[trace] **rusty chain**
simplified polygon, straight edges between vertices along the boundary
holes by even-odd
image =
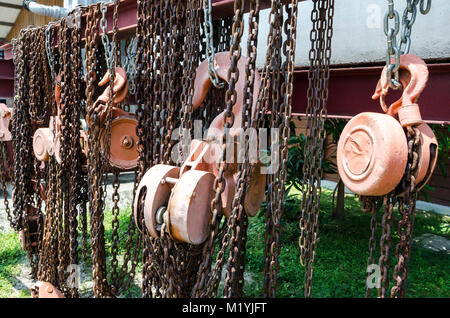
[[[305,145],[305,158],[309,158],[303,166],[303,196],[301,205],[300,234],[299,244],[301,253],[300,262],[305,268],[305,297],[310,297],[311,293],[314,260],[318,239],[318,229],[319,205],[321,191],[322,165],[325,135],[324,124],[327,114],[326,106],[328,97],[329,68],[331,53],[331,42],[333,31],[334,0],[314,0],[311,15],[313,26],[310,34],[311,48],[309,52],[310,67],[308,74],[308,103],[306,111],[307,133]]]
[[[107,280],[104,230],[103,219],[103,204],[102,171],[103,161],[101,157],[100,142],[100,126],[97,115],[93,110],[95,89],[94,82],[96,78],[97,59],[95,55],[99,38],[99,24],[101,15],[100,8],[100,4],[89,7],[86,19],[87,23],[85,35],[86,39],[85,49],[86,71],[85,82],[86,80],[86,106],[88,114],[87,121],[88,143],[88,151],[87,158],[89,185],[89,204],[91,213],[91,238],[93,267],[94,289],[94,297],[106,297],[111,295],[109,286]]]
[[[405,297],[406,293],[406,286],[409,268],[409,261],[411,253],[412,238],[414,223],[416,202],[418,194],[415,177],[417,174],[420,150],[420,131],[415,127],[407,127],[408,153],[408,161],[404,177],[402,181],[402,187],[404,191],[404,195],[398,198],[398,208],[401,218],[398,220],[397,235],[401,238],[395,249],[395,255],[397,259],[397,263],[393,270],[393,277],[395,281],[395,285],[391,290],[391,297]]]

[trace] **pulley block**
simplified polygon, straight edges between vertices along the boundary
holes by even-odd
[[[195,140],[191,141],[189,154],[180,168],[168,165],[155,165],[146,172],[139,184],[134,201],[134,213],[137,226],[142,232],[144,224],[151,237],[160,237],[163,228],[175,240],[195,245],[203,243],[207,239],[211,215],[211,203],[215,193],[215,180],[220,174],[219,159],[222,155],[222,148],[220,144],[225,132],[224,126],[225,110],[213,120],[208,130],[207,141]],[[229,132],[234,141],[233,162],[227,162],[227,168],[222,174],[224,181],[224,187],[221,195],[222,207],[222,213],[228,218],[232,212],[232,203],[235,196],[238,171],[237,150],[238,138],[242,132],[242,123],[244,80],[242,76],[235,84],[236,96],[235,104],[233,108],[234,122]],[[264,198],[265,183],[265,175],[260,172],[260,162],[252,163],[253,167],[252,172],[245,181],[244,211],[250,216],[255,216]],[[208,71],[208,64],[206,60],[198,67],[194,85],[193,106],[194,110],[201,106],[212,84]],[[231,63],[228,51],[215,54],[215,67],[218,75],[222,80],[226,80]],[[240,58],[237,67],[241,74],[245,74],[245,58]],[[260,85],[260,76],[255,73],[254,95],[258,93]],[[257,96],[255,95],[250,115],[254,115]]]
[[[122,170],[127,170],[134,169],[138,163],[138,158],[137,143],[138,139],[136,133],[136,128],[138,123],[137,118],[133,114],[124,112],[124,115],[114,118],[111,122],[109,141],[107,138],[107,130],[103,127],[101,134],[101,146],[103,150],[110,141],[109,150],[109,162],[111,166],[116,167]]]
[[[188,170],[179,178],[180,167],[159,164],[154,166],[146,172],[140,183],[136,192],[136,199],[134,205],[135,220],[137,221],[137,227],[142,230],[141,220],[144,219],[145,225],[147,230],[151,236],[156,238],[160,236],[161,227],[164,224],[169,235],[175,240],[196,245],[203,243],[207,236],[209,220],[210,220],[210,206],[214,193],[213,184],[216,177],[211,173],[206,171],[196,170]],[[139,206],[139,199],[143,196],[143,206]]]
[[[367,112],[361,113],[350,120],[345,127],[339,139],[337,153],[337,163],[340,177],[346,186],[354,193],[365,196],[383,196],[394,190],[399,195],[403,193],[400,183],[405,173],[408,157],[408,143],[406,135],[408,129],[415,129],[420,135],[420,143],[418,165],[415,177],[416,186],[418,190],[426,184],[431,176],[436,165],[438,146],[436,138],[430,127],[422,121],[417,101],[427,82],[428,76],[428,70],[424,61],[415,55],[407,54],[401,56],[399,73],[403,91],[401,99],[386,107],[385,100],[389,87],[386,77],[386,67],[383,71],[373,98],[380,98],[381,107],[386,114]]]
[[[61,144],[60,121],[59,117],[55,117],[51,116],[50,119],[49,127],[37,128],[33,136],[33,151],[36,158],[40,161],[47,162],[52,155],[58,163],[61,163]]]

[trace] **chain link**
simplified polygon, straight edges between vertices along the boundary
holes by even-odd
[[[213,29],[211,9],[212,9],[211,0],[203,0],[203,8],[204,16],[203,31],[206,38],[206,57],[208,61],[208,71],[210,79],[213,84],[216,88],[223,88],[225,85],[225,83],[219,79],[217,72],[215,68],[214,61],[215,56],[213,40]]]
[[[301,205],[300,234],[299,244],[300,248],[300,262],[305,268],[305,297],[310,297],[312,285],[313,268],[316,248],[318,240],[318,230],[319,204],[321,193],[322,164],[324,148],[325,134],[324,124],[327,115],[328,81],[330,76],[329,69],[331,54],[331,42],[333,31],[334,0],[314,0],[311,15],[313,26],[310,34],[311,48],[309,53],[310,67],[308,74],[309,85],[307,94],[308,100],[306,122],[307,134],[305,144],[305,158],[310,158],[304,162],[303,171],[303,197]]]
[[[411,33],[412,27],[416,19],[417,11],[417,5],[419,4],[419,0],[407,0],[407,5],[403,13],[402,20],[402,27],[399,39],[397,43],[397,36],[400,31],[400,18],[399,13],[394,9],[394,0],[388,0],[388,10],[384,18],[384,32],[387,38],[387,51],[386,56],[387,74],[387,81],[392,89],[400,89],[402,86],[399,80],[400,55],[409,53],[411,45]],[[424,15],[430,11],[431,7],[431,0],[427,0],[425,8],[425,0],[420,0],[420,12]],[[390,26],[390,21],[394,24]]]

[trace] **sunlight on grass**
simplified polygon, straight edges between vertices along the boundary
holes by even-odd
[[[4,233],[0,233],[0,298],[13,297],[27,297],[26,293],[18,292],[15,288],[16,278],[14,278],[20,274],[20,267],[21,265],[20,260],[25,254],[21,247],[18,236],[18,234],[11,230],[9,230]]]

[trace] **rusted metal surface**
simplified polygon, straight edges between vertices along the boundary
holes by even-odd
[[[138,153],[136,147],[137,138],[136,133],[137,120],[135,115],[128,114],[127,115],[114,117],[111,123],[111,129],[110,134],[111,142],[109,150],[109,162],[111,166],[124,170],[134,169],[137,165],[138,161]],[[106,136],[104,132],[101,133],[102,148],[106,146]]]
[[[35,298],[65,298],[65,297],[55,286],[48,282],[38,281],[31,287],[32,297]]]
[[[215,176],[211,173],[207,171],[193,170],[189,170],[183,174],[174,186],[171,196],[168,203],[168,209],[170,212],[167,216],[168,232],[175,240],[192,244],[200,244],[204,242],[208,234],[208,224],[210,217],[210,203],[214,195],[213,186]]]

